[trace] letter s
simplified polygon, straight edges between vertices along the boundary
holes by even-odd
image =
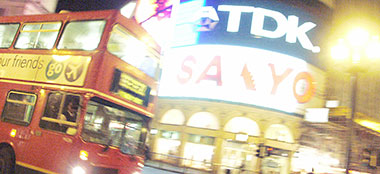
[[[187,62],[193,62],[191,63],[196,64],[196,61],[194,57],[190,55],[191,56],[188,56],[183,60],[181,68],[182,72],[186,75],[181,75],[181,72],[178,73],[177,78],[179,82],[179,83],[184,84],[186,83],[191,79],[192,75],[192,68],[187,65],[186,66]]]
[[[39,66],[38,64],[38,69],[42,69],[43,67],[44,60],[42,60],[38,62]]]

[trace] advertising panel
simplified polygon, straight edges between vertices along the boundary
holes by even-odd
[[[175,20],[174,37],[172,47],[174,48],[192,45],[205,44],[221,44],[252,47],[278,52],[301,59],[319,68],[324,69],[325,62],[316,55],[321,52],[320,43],[322,39],[322,19],[316,17],[304,10],[288,4],[277,1],[247,0],[238,1],[230,0],[219,1],[205,0],[181,0],[180,4],[174,7],[171,17]]]
[[[197,45],[173,49],[168,52],[163,65],[163,71],[160,84],[159,96],[174,97],[197,98],[209,99],[254,105],[292,113],[305,114],[305,108],[318,107],[323,107],[324,104],[323,99],[325,79],[324,72],[300,59],[279,53],[261,49],[237,46],[219,45]]]
[[[50,83],[59,84],[71,85],[78,86],[82,86],[84,82],[87,72],[88,67],[91,57],[87,56],[69,56],[47,55],[21,54],[0,54],[0,78],[4,78],[21,80]]]

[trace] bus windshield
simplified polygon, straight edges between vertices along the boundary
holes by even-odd
[[[121,107],[113,104],[112,105],[98,98],[95,98],[88,102],[85,118],[85,121],[83,130],[81,135],[84,141],[102,144],[116,147],[120,147],[120,149],[123,153],[132,154],[140,153],[140,149],[143,142],[141,142],[143,134],[144,124],[143,118],[139,115]]]

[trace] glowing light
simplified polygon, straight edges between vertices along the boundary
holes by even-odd
[[[380,44],[379,37],[377,36],[375,37],[373,37],[366,48],[366,50],[365,51],[368,58],[380,58]]]
[[[142,168],[143,166],[144,168],[144,164],[143,164],[139,162],[140,163],[137,163],[138,166]]]
[[[17,130],[16,129],[12,129],[10,133],[11,138],[12,137],[15,137],[16,135]]]
[[[211,145],[200,144],[190,143],[189,142],[185,144],[184,154],[184,158],[189,159],[193,159],[195,161],[190,162],[188,159],[186,162],[184,162],[186,166],[187,165],[196,168],[203,168],[204,166],[204,162],[202,161],[211,161],[212,158],[214,154],[214,151],[215,147]],[[196,152],[198,153],[193,153]]]
[[[236,134],[235,137],[236,142],[237,141],[241,141],[246,142],[248,139],[248,135],[246,134]]]
[[[151,129],[150,132],[151,135],[156,135],[158,132],[158,130],[156,129]]]
[[[380,124],[378,123],[367,120],[357,120],[358,123],[363,126],[369,128],[378,132],[380,132]]]
[[[349,42],[352,46],[363,46],[369,39],[369,32],[366,30],[362,28],[355,28],[349,32],[347,37]]]
[[[79,158],[80,156],[80,159],[84,160],[88,160],[88,155],[89,155],[87,151],[83,150],[81,150],[80,153]]]
[[[144,133],[148,131],[147,130],[146,128],[142,128],[141,131],[142,132]]]
[[[53,59],[56,61],[61,62],[68,60],[71,56],[67,55],[61,56],[63,55],[53,55]]]
[[[358,49],[354,49],[352,55],[352,63],[356,64],[360,63],[361,55],[360,50]]]
[[[136,6],[136,2],[134,1],[132,1],[128,3],[123,7],[121,9],[121,14],[126,17],[129,18],[131,18],[133,16]]]
[[[85,174],[86,173],[84,169],[82,167],[78,166],[74,167],[72,170],[72,174]]]
[[[45,95],[45,91],[46,90],[42,89],[40,91],[41,96]]]
[[[339,60],[347,59],[349,57],[350,53],[350,49],[344,44],[342,38],[340,41],[339,39],[339,44],[335,46],[334,45],[331,49],[331,54],[332,58]]]

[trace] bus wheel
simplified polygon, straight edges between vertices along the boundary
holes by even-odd
[[[12,151],[7,148],[1,148],[0,151],[0,174],[13,174],[14,172],[14,163]]]

